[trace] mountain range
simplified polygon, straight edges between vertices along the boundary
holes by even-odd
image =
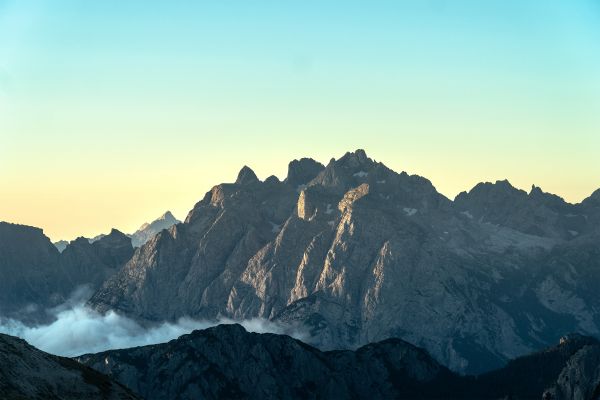
[[[162,231],[134,252],[133,257],[93,295],[88,304],[100,311],[114,310],[143,321],[173,320],[183,316],[202,319],[259,317],[308,327],[313,335],[310,342],[323,350],[357,347],[396,336],[428,350],[438,361],[456,371],[476,373],[502,366],[507,360],[556,342],[567,331],[596,335],[600,325],[600,300],[596,294],[600,275],[600,190],[579,204],[571,204],[534,186],[529,194],[512,186],[506,181],[479,184],[451,201],[436,191],[431,182],[422,177],[395,172],[358,150],[323,165],[311,159],[294,160],[289,166],[287,179],[279,181],[274,175],[261,182],[250,168],[243,167],[234,183],[216,185],[192,208],[184,222]]]
[[[133,247],[139,247],[145,243],[154,235],[161,231],[181,222],[175,218],[171,212],[167,211],[158,218],[150,223],[143,223],[137,231],[132,234],[126,234],[131,238]],[[69,243],[67,240],[60,240],[54,243],[54,244],[60,252],[64,251]],[[96,242],[107,235],[101,234],[89,239],[90,243]]]
[[[578,400],[597,399],[600,395],[600,344],[596,339],[577,335],[563,337],[560,343],[544,350],[510,361],[505,367],[477,376],[458,375],[437,363],[427,352],[399,339],[390,339],[364,346],[354,351],[322,351],[285,335],[248,333],[240,325],[218,326],[184,335],[167,343],[84,355],[71,359],[53,356],[35,349],[20,339],[0,334],[0,395],[4,399],[45,399],[50,398],[127,399],[142,398],[149,400],[180,399],[340,399],[344,398],[399,399],[511,399]]]
[[[117,231],[91,244],[77,239],[60,254],[39,229],[7,224],[0,224],[0,272],[10,271],[11,279],[0,284],[2,314],[15,313],[34,304],[55,304],[77,285],[86,284],[94,290],[87,304],[100,312],[112,310],[148,325],[185,317],[210,320],[262,318],[292,326],[302,326],[310,332],[307,342],[323,351],[356,348],[395,337],[425,349],[439,363],[458,373],[479,374],[504,366],[509,360],[554,344],[569,331],[598,336],[600,327],[600,299],[597,295],[600,272],[600,189],[579,204],[569,203],[534,186],[529,193],[513,187],[508,181],[482,183],[450,200],[438,192],[429,180],[419,176],[396,172],[357,149],[324,165],[307,158],[291,161],[284,181],[272,175],[262,182],[250,168],[242,167],[235,182],[216,185],[191,209],[185,220],[160,231],[134,250],[128,237]]]

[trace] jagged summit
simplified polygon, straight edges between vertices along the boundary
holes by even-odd
[[[479,184],[452,202],[441,195],[425,177],[395,172],[358,150],[333,160],[325,167],[310,158],[291,161],[285,182],[270,177],[262,184],[248,167],[242,168],[237,184],[225,183],[214,186],[194,207],[184,222],[152,236],[155,240],[145,241],[122,268],[115,262],[80,270],[83,277],[96,270],[114,273],[93,296],[89,304],[100,311],[115,310],[134,318],[149,321],[176,320],[183,316],[201,319],[225,317],[235,319],[264,318],[287,323],[308,324],[314,343],[324,349],[351,348],[390,337],[401,337],[424,347],[445,364],[456,370],[470,372],[498,366],[513,356],[556,342],[556,332],[579,331],[587,334],[600,331],[597,284],[600,279],[597,245],[600,234],[600,204],[590,200],[573,206],[535,187],[528,193],[514,187],[507,181]],[[75,261],[93,259],[102,246],[66,249],[61,259],[73,256]],[[18,283],[27,289],[28,276]],[[58,252],[51,251],[50,257],[59,257]]]
[[[239,185],[246,185],[258,182],[260,182],[258,178],[252,169],[247,166],[244,166],[239,172],[236,180],[235,183]]]
[[[338,164],[343,165],[350,167],[356,167],[361,165],[373,163],[373,160],[371,160],[363,149],[358,149],[354,152],[349,152],[345,153],[343,157],[338,160]]]
[[[174,216],[170,211],[167,211],[155,220],[149,223],[144,224],[134,233],[131,236],[132,243],[134,247],[139,247],[145,243],[151,238],[158,233],[164,229],[167,229],[176,224],[181,223]]]
[[[305,185],[317,176],[325,167],[320,163],[310,158],[302,158],[299,160],[294,160],[288,164],[288,173],[285,182],[295,187],[301,185]]]

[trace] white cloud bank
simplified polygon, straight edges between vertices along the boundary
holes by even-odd
[[[224,319],[217,321],[200,321],[187,318],[181,318],[175,323],[166,322],[153,327],[143,327],[135,321],[111,311],[101,314],[87,307],[81,302],[74,304],[72,300],[63,305],[50,311],[55,317],[55,321],[47,325],[33,326],[27,326],[18,320],[10,319],[0,320],[0,332],[23,338],[30,344],[48,353],[64,356],[72,357],[88,353],[94,353],[104,351],[166,342],[197,329],[204,329],[223,323],[240,323],[249,332],[287,334],[301,340],[304,336],[301,331],[291,329],[264,319],[254,319],[239,321]]]

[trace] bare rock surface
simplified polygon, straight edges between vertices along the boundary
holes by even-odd
[[[595,335],[600,333],[600,300],[595,289],[600,282],[600,204],[594,195],[580,204],[570,204],[535,187],[528,193],[514,188],[506,181],[480,184],[451,201],[437,192],[432,183],[422,177],[394,172],[359,149],[323,166],[306,159],[290,163],[289,176],[282,182],[271,177],[262,183],[248,166],[242,169],[235,183],[216,185],[190,212],[184,222],[161,232],[137,250],[129,262],[92,297],[89,304],[101,311],[112,309],[140,320],[161,321],[187,316],[201,319],[262,317],[288,324],[302,324],[313,333],[310,342],[322,349],[352,348],[396,336],[428,350],[438,361],[457,371],[476,373],[502,366],[507,360],[556,342],[566,331]]]

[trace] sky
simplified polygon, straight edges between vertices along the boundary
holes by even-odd
[[[41,227],[52,240],[98,235],[114,227],[129,233],[170,209],[180,220],[214,184],[233,181],[242,165],[250,165],[261,179],[274,174],[284,179],[289,161],[306,155],[325,163],[359,147],[394,170],[425,176],[449,199],[480,182],[508,178],[514,186],[528,190],[533,183],[572,202],[579,202],[600,187],[600,3],[596,0],[554,0],[272,1],[140,1],[0,0],[0,220]]]

